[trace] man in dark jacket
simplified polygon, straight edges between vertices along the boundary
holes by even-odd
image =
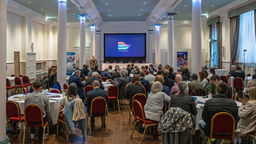
[[[237,66],[236,71],[235,70],[231,76],[235,77],[239,77],[243,79],[244,81],[245,77],[245,73],[240,66]]]
[[[150,91],[150,85],[149,81],[148,81],[144,79],[145,77],[145,73],[143,72],[141,72],[139,76],[140,76],[140,80],[141,84],[145,87],[147,95]]]
[[[175,81],[171,79],[168,78],[169,74],[169,71],[165,69],[163,71],[163,75],[162,73],[164,80],[163,86],[164,85],[165,85],[169,87],[170,90],[174,85]]]
[[[83,67],[81,71],[81,75],[86,76],[88,75],[89,71],[89,66],[87,65],[83,65]]]
[[[99,79],[98,78],[99,75],[98,72],[93,72],[92,75],[92,77],[88,79],[86,85],[92,85],[92,84],[94,80],[98,80],[100,84],[100,88],[103,89],[104,89],[103,84],[102,86],[102,81]]]
[[[179,107],[186,111],[190,113],[191,115],[196,116],[197,112],[197,110],[194,102],[193,97],[191,97],[185,94],[185,91],[187,87],[187,84],[184,82],[180,82],[178,85],[180,93],[177,95],[172,96],[170,103],[170,107]]]
[[[87,113],[90,114],[90,109],[92,100],[95,98],[99,97],[103,97],[106,101],[107,103],[108,101],[107,92],[101,89],[100,88],[100,82],[98,80],[94,80],[92,83],[92,84],[94,88],[95,89],[87,93],[86,102],[85,100],[85,105],[87,108]],[[94,127],[94,121],[95,123],[94,117],[92,114],[91,119],[91,126]],[[103,128],[105,125],[105,121],[104,119]]]
[[[111,79],[112,77],[110,73],[109,72],[109,68],[107,66],[105,69],[101,74],[102,77],[108,77],[106,78]]]
[[[69,78],[68,83],[68,84],[75,83],[77,86],[77,92],[79,96],[83,101],[84,99],[84,94],[83,87],[85,87],[85,80],[83,83],[80,79],[81,70],[80,72],[80,70],[76,70],[74,74]]]
[[[213,98],[209,100],[205,103],[202,115],[203,121],[199,121],[199,125],[200,129],[202,129],[206,136],[209,136],[210,132],[211,120],[214,114],[218,113],[219,112],[227,112],[233,115],[233,116],[236,121],[237,124],[238,120],[238,107],[236,103],[231,99],[226,97],[228,89],[228,88],[227,84],[223,83],[221,83],[217,85],[216,90],[217,95]]]
[[[125,95],[125,90],[126,86],[129,82],[129,80],[127,76],[127,74],[128,72],[124,70],[123,69],[120,73],[121,77],[119,78],[115,78],[113,82],[114,84],[118,86],[119,90],[119,99],[123,99]]]

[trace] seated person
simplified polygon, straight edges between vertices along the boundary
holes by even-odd
[[[82,69],[81,72],[82,77],[83,76],[87,76],[89,72],[89,65],[84,64]]]
[[[164,80],[162,76],[163,75],[157,75],[155,79],[155,81],[158,81],[162,84],[163,88],[162,92],[163,92],[167,95],[171,94],[170,93],[170,88],[168,86],[164,85]]]
[[[63,108],[69,103],[73,100],[77,98],[79,98],[79,96],[77,94],[77,85],[75,83],[71,83],[68,88],[67,92],[61,102],[62,109]]]
[[[132,104],[132,99],[135,94],[140,93],[144,93],[144,88],[140,81],[139,77],[140,76],[136,74],[136,75],[133,76],[131,83],[127,86],[126,95],[127,97],[130,101],[130,108]]]
[[[139,76],[140,76],[140,81],[142,85],[146,88],[146,93],[148,94],[150,91],[150,85],[149,81],[148,81],[144,79],[145,77],[145,73],[143,72],[141,72]]]
[[[177,74],[175,78],[176,83],[171,89],[170,96],[177,94],[179,92],[178,85],[183,79],[181,74]],[[188,95],[188,88],[185,92],[186,95]]]
[[[205,103],[202,115],[203,120],[199,121],[199,128],[204,131],[202,132],[207,136],[209,136],[210,132],[211,120],[214,114],[218,113],[219,112],[227,112],[233,115],[233,116],[236,121],[237,124],[238,120],[238,108],[236,102],[231,99],[227,97],[228,89],[228,88],[227,84],[223,83],[219,83],[216,88],[216,96],[213,98],[209,100]]]
[[[164,68],[163,73],[162,75],[164,79],[164,85],[168,86],[170,90],[174,85],[174,82],[176,82],[168,78],[169,74],[169,72],[166,68],[165,70]]]
[[[252,132],[255,132],[256,128],[256,109],[256,86],[253,86],[248,89],[249,101],[244,105],[243,105],[239,108],[238,115],[240,118],[238,129],[239,132],[240,130],[240,134],[242,137],[242,143],[246,143],[245,139],[243,137]]]
[[[92,85],[93,81],[98,80],[99,81],[100,85],[100,88],[103,89],[104,89],[103,84],[102,86],[102,81],[99,79],[98,79],[99,73],[97,72],[93,72],[92,75],[92,77],[88,79],[87,80],[86,86],[87,85]]]
[[[189,89],[189,93],[190,95],[192,91],[198,89],[203,89],[203,85],[198,81],[198,77],[196,73],[193,73],[191,76],[191,80],[188,85]]]
[[[210,73],[207,78],[210,79],[212,79],[210,78],[214,75],[216,75],[215,69],[213,68],[211,68],[210,71]]]
[[[153,74],[153,70],[149,70],[149,74],[145,76],[145,80],[149,81],[150,85],[151,84],[155,81],[155,76]]]
[[[45,123],[46,119],[49,123],[51,123],[50,114],[50,105],[48,97],[45,93],[41,93],[42,87],[42,86],[41,82],[37,81],[36,81],[32,83],[32,86],[33,92],[24,97],[25,107],[26,107],[30,104],[34,104],[38,105],[41,109],[43,113],[43,120]],[[33,127],[31,130],[31,136],[34,137],[35,130]]]
[[[165,100],[166,101],[168,102],[172,99],[169,96],[162,92],[162,88],[163,88],[161,83],[157,81],[152,84],[151,92],[149,93],[145,106],[144,105],[145,117],[146,119],[156,121],[160,121],[161,116],[163,112],[163,108]]]
[[[175,76],[173,67],[170,66],[169,69],[169,73],[168,78],[174,81],[175,80]]]
[[[107,92],[101,89],[100,88],[100,82],[98,80],[94,80],[92,83],[92,84],[94,88],[95,89],[87,93],[86,102],[85,100],[85,105],[87,108],[87,113],[90,114],[91,101],[95,98],[98,97],[103,97],[108,102]],[[95,116],[91,116],[91,126],[94,127],[94,121],[95,123],[94,117]],[[104,119],[103,128],[105,125],[105,121]]]
[[[116,78],[114,82],[113,80],[113,84],[118,86],[119,90],[119,94],[118,98],[121,99],[123,99],[124,98],[126,85],[129,83],[129,78],[128,80],[127,73],[129,73],[125,70],[122,70],[120,73],[121,77],[120,78]]]
[[[254,73],[252,77],[252,79],[256,79],[256,70],[255,68]]]
[[[111,79],[112,77],[110,73],[109,72],[109,68],[107,66],[105,69],[101,74],[102,77],[108,77],[106,78]]]
[[[83,89],[85,86],[85,81],[81,81],[80,77],[81,73],[81,72],[80,70],[76,70],[74,74],[69,78],[68,83],[68,84],[75,83],[77,86],[77,92],[79,96],[83,101],[84,99],[84,93]]]
[[[205,72],[201,72],[203,71],[199,72],[199,76],[200,80],[199,79],[200,82],[203,86],[204,87],[208,84],[208,80],[207,80]]]
[[[179,89],[179,93],[176,95],[172,96],[170,104],[170,107],[179,107],[188,112],[194,116],[196,116],[197,112],[196,106],[194,101],[193,97],[191,97],[185,94],[185,92],[187,88],[187,84],[184,82],[180,82],[178,85]]]

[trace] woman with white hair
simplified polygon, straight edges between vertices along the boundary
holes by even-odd
[[[162,91],[163,87],[161,83],[157,81],[152,83],[151,92],[149,94],[145,105],[144,108],[146,119],[156,121],[160,121],[160,118],[163,112],[162,110],[164,105],[164,101],[168,101],[168,103],[171,99],[170,97],[163,92]]]

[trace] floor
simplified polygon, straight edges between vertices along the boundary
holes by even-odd
[[[96,129],[93,131],[91,136],[88,136],[88,140],[86,144],[137,144],[141,143],[142,135],[136,131],[134,132],[133,139],[129,139],[132,131],[132,123],[128,124],[128,117],[129,109],[127,105],[123,106],[122,107],[121,112],[115,111],[109,111],[109,115],[107,120],[106,121],[107,130],[101,128],[101,120],[100,118],[96,118],[96,124],[95,122]],[[46,140],[46,144],[68,144],[72,142],[67,142],[64,136],[60,136],[56,137],[56,133],[52,132],[55,134],[50,135],[48,139]],[[152,139],[154,138],[150,136],[145,136],[143,144],[157,144],[161,143],[160,138],[156,139]],[[11,144],[17,144],[19,143],[17,140],[19,135],[15,134],[8,134],[10,139]],[[83,142],[81,135],[80,137],[74,137],[72,143],[75,144],[82,144]],[[41,143],[41,140],[29,140],[28,136],[27,135],[26,142],[28,144],[36,144]],[[56,131],[56,129],[51,130]]]

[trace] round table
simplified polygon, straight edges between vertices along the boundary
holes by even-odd
[[[48,96],[50,104],[50,117],[52,121],[53,126],[54,125],[57,124],[57,119],[58,119],[60,103],[63,98],[63,95],[62,94],[52,93],[46,93],[47,97]],[[24,97],[28,96],[26,95],[28,94],[17,94],[19,95],[14,95],[9,97],[8,100],[14,101],[18,104],[20,108],[21,114],[24,114],[25,104],[24,106],[25,101],[24,103]]]

